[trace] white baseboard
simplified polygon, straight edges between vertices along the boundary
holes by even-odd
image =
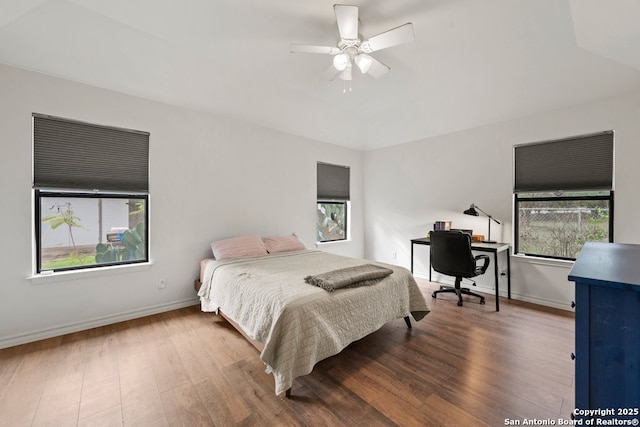
[[[190,306],[198,304],[199,300],[197,297],[188,299],[144,308],[127,312],[101,317],[79,322],[12,336],[0,339],[0,349],[28,343],[89,329],[152,315]]]
[[[550,307],[567,311],[574,312],[575,310],[565,301],[559,301],[551,300],[534,296],[520,294],[512,292],[512,299],[515,299],[531,303]]]
[[[517,300],[523,301],[568,311],[575,311],[564,301],[558,301],[514,292],[512,286],[511,298]],[[495,289],[479,285],[469,288],[475,291],[492,295],[495,295]],[[501,297],[507,298],[508,294],[506,285],[504,286],[500,286],[499,293]],[[442,280],[433,283],[441,283],[448,286],[454,286],[454,280],[448,281],[446,279]],[[429,280],[428,275],[419,274],[414,272],[414,276],[422,279]],[[463,280],[463,287],[470,287],[465,284]]]

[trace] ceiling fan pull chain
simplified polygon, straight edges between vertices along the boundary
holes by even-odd
[[[347,93],[347,80],[343,80],[343,94],[345,94]],[[350,80],[348,81],[349,83],[348,92],[351,93],[352,93],[352,81]]]

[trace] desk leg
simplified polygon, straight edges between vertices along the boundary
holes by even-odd
[[[498,258],[498,251],[494,252],[494,263],[495,285],[495,293],[496,311],[499,311],[499,279]]]
[[[414,260],[414,245],[412,241],[411,248],[411,254],[410,271],[413,276]],[[432,279],[432,274],[431,269],[432,271],[431,264],[431,260],[429,256],[429,279],[430,283]]]
[[[508,247],[506,251],[507,259],[507,274],[508,294],[508,299],[511,299],[511,281],[510,254],[510,250]]]
[[[414,245],[412,241],[411,246],[411,254],[410,271],[412,274],[413,275],[414,257]]]

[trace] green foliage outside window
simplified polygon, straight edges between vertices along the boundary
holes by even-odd
[[[610,200],[590,198],[599,196],[591,193],[579,193],[585,198],[581,200],[574,195],[563,195],[553,199],[540,197],[540,200],[520,194],[517,201],[518,229],[518,245],[517,249],[519,253],[559,258],[575,259],[585,242],[591,241],[600,242],[610,242]]]
[[[317,242],[323,242],[341,240],[345,240],[347,235],[347,202],[318,202],[317,207]]]
[[[37,192],[40,216],[39,233],[38,271],[47,270],[57,271],[103,265],[125,264],[135,262],[141,262],[147,260],[146,224],[147,218],[146,214],[147,200],[145,196],[135,197],[110,195],[103,198],[80,194],[68,195]]]

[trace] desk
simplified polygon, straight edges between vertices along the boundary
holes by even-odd
[[[471,247],[472,251],[488,252],[493,253],[494,257],[495,290],[496,311],[499,311],[499,278],[498,257],[498,253],[506,250],[507,258],[507,269],[508,299],[511,299],[510,261],[510,245],[507,243],[492,243],[472,242]],[[424,238],[411,239],[411,271],[413,274],[414,250],[414,244],[425,245],[430,245],[430,239],[426,237]],[[431,264],[430,262],[429,279],[431,282]]]

